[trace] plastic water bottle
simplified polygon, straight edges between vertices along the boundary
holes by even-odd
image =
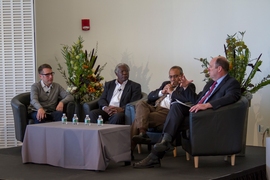
[[[85,119],[84,123],[85,121],[85,125],[91,125],[89,115],[86,115]]]
[[[97,120],[97,125],[99,126],[103,126],[103,120],[101,115],[100,114]]]
[[[74,114],[72,121],[72,122],[74,125],[78,125],[78,118],[76,114]]]
[[[62,120],[62,124],[67,124],[67,117],[65,113],[63,113]]]

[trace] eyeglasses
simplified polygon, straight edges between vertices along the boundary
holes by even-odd
[[[175,78],[178,78],[180,76],[178,75],[171,75],[170,74],[169,79]]]
[[[56,73],[55,72],[51,72],[51,73],[44,74],[40,74],[47,77],[52,76]]]

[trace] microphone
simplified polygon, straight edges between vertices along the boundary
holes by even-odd
[[[118,91],[121,91],[123,89],[119,88]]]

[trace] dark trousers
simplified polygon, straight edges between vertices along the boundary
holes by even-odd
[[[181,128],[184,124],[189,122],[184,122],[185,118],[185,116],[188,116],[189,114],[189,108],[178,103],[175,103],[171,105],[168,115],[167,115],[163,130],[163,134],[166,133],[172,136],[172,141],[174,141],[177,136],[177,134],[179,134],[181,130]],[[159,157],[161,160],[165,154],[165,152],[156,152],[154,148],[152,149],[152,153]],[[160,143],[162,139],[161,137],[160,141]]]
[[[37,112],[38,111],[33,111],[32,113],[31,111],[31,115],[30,113],[32,119],[33,119],[35,124],[40,123],[48,122],[57,121],[61,121],[61,120],[63,113],[64,112],[58,111],[54,111],[50,113],[46,114],[46,118],[45,118],[40,121],[36,118]]]
[[[89,116],[90,118],[90,122],[93,123],[97,123],[98,116],[101,115],[103,119],[103,122],[109,121],[110,124],[125,124],[125,116],[124,112],[117,113],[111,116],[110,116],[104,111],[100,109],[96,109],[91,111],[90,110]]]

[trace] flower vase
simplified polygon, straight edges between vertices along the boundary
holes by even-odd
[[[84,122],[85,114],[83,108],[83,104],[82,104],[79,102],[75,102],[75,115],[76,113],[79,120],[79,122]]]

